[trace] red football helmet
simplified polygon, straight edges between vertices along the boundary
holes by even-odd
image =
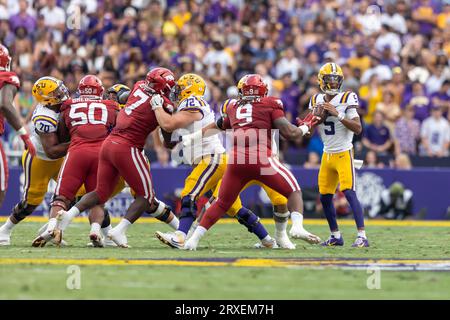
[[[148,90],[152,92],[156,92],[165,96],[168,98],[172,89],[175,85],[175,77],[172,71],[168,69],[162,67],[158,67],[154,68],[147,73],[145,81],[145,84]]]
[[[85,75],[80,81],[78,86],[78,90],[81,96],[82,95],[95,96],[102,97],[104,90],[104,88],[101,81],[97,76],[93,75]]]
[[[4,45],[0,44],[0,71],[10,71],[11,63],[11,57],[8,50]]]
[[[242,97],[245,98],[265,97],[268,93],[268,89],[267,85],[259,74],[251,74],[246,78],[242,86]]]

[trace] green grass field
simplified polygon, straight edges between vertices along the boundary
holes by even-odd
[[[190,252],[171,249],[161,244],[154,236],[156,230],[167,231],[167,227],[159,223],[137,223],[129,229],[129,249],[87,248],[89,225],[84,222],[75,223],[68,228],[64,238],[70,243],[68,247],[31,248],[31,243],[41,222],[24,222],[14,230],[11,247],[0,247],[0,299],[265,299],[450,299],[450,229],[449,225],[434,226],[378,225],[372,222],[367,228],[371,248],[350,248],[355,236],[353,224],[349,221],[341,228],[346,242],[345,247],[331,248],[310,245],[296,239],[297,250],[260,250],[252,248],[256,239],[237,223],[217,224],[203,240],[198,251]],[[368,277],[372,276],[364,266],[373,260],[392,265],[392,270],[380,269],[380,289],[367,289]],[[443,259],[448,271],[397,271],[399,267],[410,267],[422,260],[437,270],[434,259]],[[79,265],[81,288],[77,290],[68,290],[66,283],[69,276],[67,270],[70,265]],[[327,227],[322,222],[306,225],[308,229],[325,239],[328,235]],[[274,225],[267,223],[268,230],[273,232]],[[363,260],[349,260],[350,265],[344,265],[349,258]],[[359,269],[351,264],[359,264]]]

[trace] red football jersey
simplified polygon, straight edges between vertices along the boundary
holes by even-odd
[[[254,101],[236,100],[232,101],[227,107],[226,112],[226,116],[223,123],[223,129],[233,129],[234,144],[233,149],[236,152],[241,152],[247,154],[260,151],[270,156],[272,152],[272,136],[273,122],[277,119],[285,116],[283,105],[280,99],[273,97],[265,97]]]
[[[111,100],[96,99],[91,97],[82,97],[75,99],[70,99],[64,102],[61,108],[61,119],[66,127],[69,131],[71,140],[69,150],[77,148],[100,148],[104,140],[110,133],[116,122],[116,117],[119,107],[117,103]]]
[[[152,95],[146,92],[143,87],[144,81],[138,81],[129,96],[126,106],[120,111],[117,120],[116,125],[111,135],[111,138],[119,138],[130,145],[140,148],[144,147],[147,136],[159,126],[155,115],[150,103]],[[172,104],[169,99],[163,96],[165,102],[163,107],[167,110],[172,110],[173,108]]]
[[[16,73],[12,72],[0,71],[0,91],[6,84],[10,84],[16,86],[18,90],[20,87],[20,81]],[[4,132],[4,117],[2,113],[0,113],[0,134],[1,136]]]

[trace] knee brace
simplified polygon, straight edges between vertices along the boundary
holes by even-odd
[[[260,219],[254,213],[249,210],[245,208],[241,208],[238,212],[237,217],[238,222],[246,227],[249,232],[252,233],[257,224],[259,223]]]
[[[197,210],[197,205],[195,201],[190,198],[190,196],[186,196],[182,198],[181,209],[181,213],[180,218],[187,217],[193,217],[195,221]]]
[[[274,212],[274,216],[273,217],[275,221],[280,223],[287,222],[289,218],[290,214],[290,212],[288,211],[284,213]]]
[[[28,205],[24,200],[15,205],[12,211],[12,215],[18,222],[24,219],[31,214],[37,206],[32,205]]]
[[[52,200],[51,204],[49,205],[52,207],[59,207],[63,210],[67,211],[70,203],[69,202],[65,197],[61,196],[57,196],[55,195]]]
[[[102,224],[101,223],[101,228],[105,228],[109,226],[111,224],[110,217],[108,210],[105,207],[104,210],[104,218]]]

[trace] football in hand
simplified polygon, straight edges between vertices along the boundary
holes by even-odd
[[[318,125],[319,124],[323,123],[326,119],[328,115],[328,113],[321,104],[318,104],[314,106],[312,110],[312,114],[321,119],[318,121]]]

